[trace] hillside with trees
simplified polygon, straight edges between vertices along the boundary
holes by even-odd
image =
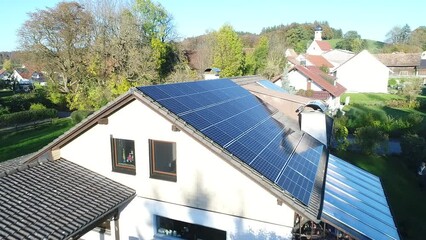
[[[19,29],[20,51],[1,54],[3,67],[6,71],[11,72],[14,66],[24,65],[28,68],[44,72],[47,80],[49,99],[57,105],[63,105],[72,110],[96,110],[134,86],[201,79],[203,70],[212,67],[220,68],[222,77],[259,74],[271,78],[282,73],[285,66],[284,50],[291,48],[298,53],[304,53],[313,39],[315,26],[321,26],[323,39],[330,42],[333,47],[358,52],[368,48],[372,53],[387,52],[418,52],[426,50],[426,27],[420,27],[412,31],[408,25],[392,28],[387,35],[388,39],[386,43],[382,43],[364,39],[354,30],[343,33],[341,29],[334,28],[325,21],[317,21],[310,23],[296,23],[266,27],[258,34],[240,32],[227,24],[218,29],[197,37],[189,38],[179,41],[173,23],[172,15],[161,5],[150,0],[136,0],[132,2],[91,0],[82,0],[78,2],[61,2],[54,7],[36,11],[29,14],[29,18]]]

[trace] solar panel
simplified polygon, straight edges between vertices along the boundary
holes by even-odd
[[[308,205],[315,179],[318,164],[323,150],[322,145],[308,136],[293,130],[284,124],[278,122],[272,116],[278,111],[272,107],[268,107],[248,91],[231,81],[226,79],[201,81],[174,84],[139,87],[138,89],[200,132],[246,164],[289,193],[304,204]]]

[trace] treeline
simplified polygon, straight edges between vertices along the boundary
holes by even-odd
[[[79,2],[60,2],[55,7],[36,11],[29,14],[29,18],[18,31],[25,65],[29,68],[37,70],[43,70],[48,81],[49,98],[56,104],[64,103],[70,109],[97,109],[126,91],[133,86],[163,83],[172,79],[174,74],[181,74],[183,79],[189,79],[194,78],[192,73],[185,63],[185,58],[176,44],[172,18],[162,6],[147,0],[136,0],[130,4],[124,1],[87,0]]]

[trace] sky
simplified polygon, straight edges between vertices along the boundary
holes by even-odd
[[[237,31],[248,32],[259,34],[263,28],[284,24],[285,25],[295,22],[300,23],[311,23],[315,21],[327,21],[332,28],[342,29],[343,33],[353,30],[357,31],[362,38],[380,41],[386,40],[386,35],[393,27],[408,24],[412,31],[420,26],[426,26],[426,20],[424,13],[426,6],[426,0],[329,0],[325,1],[309,0],[212,0],[151,0],[159,3],[173,16],[175,29],[180,39],[201,35],[209,31],[217,30],[226,23],[230,25]],[[1,31],[0,44],[0,51],[11,51],[19,49],[19,39],[17,35],[18,29],[29,19],[28,13],[54,6],[62,0],[1,0],[0,5],[4,11],[0,16]]]

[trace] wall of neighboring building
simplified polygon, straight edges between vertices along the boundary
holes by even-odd
[[[257,183],[238,170],[183,131],[176,132],[172,130],[172,123],[140,102],[136,100],[108,117],[108,125],[96,125],[65,146],[60,151],[61,156],[137,190],[137,196],[120,215],[120,239],[152,239],[156,231],[156,227],[153,219],[158,215],[177,220],[201,225],[226,231],[227,239],[237,239],[232,236],[249,236],[243,239],[258,239],[259,234],[266,233],[285,239],[290,238],[294,215],[294,211],[284,204],[278,206],[276,198]],[[149,151],[149,139],[176,142],[177,158],[176,162],[177,182],[172,182],[150,178]],[[134,140],[136,175],[112,172],[110,136],[117,138]]]
[[[302,74],[298,71],[293,71],[295,70],[288,72],[288,77],[290,84],[290,86],[292,86],[297,90],[307,90],[308,79]],[[311,82],[311,90],[316,91],[321,91],[322,89],[317,85],[313,82]]]
[[[314,55],[321,55],[323,52],[320,47],[316,41],[313,41],[309,46],[307,50],[306,51],[307,54]]]
[[[369,53],[365,51],[363,51],[339,67],[336,71],[336,75],[338,82],[346,88],[348,92],[366,92],[383,93],[387,93],[387,88],[389,76],[389,69],[380,62]]]

